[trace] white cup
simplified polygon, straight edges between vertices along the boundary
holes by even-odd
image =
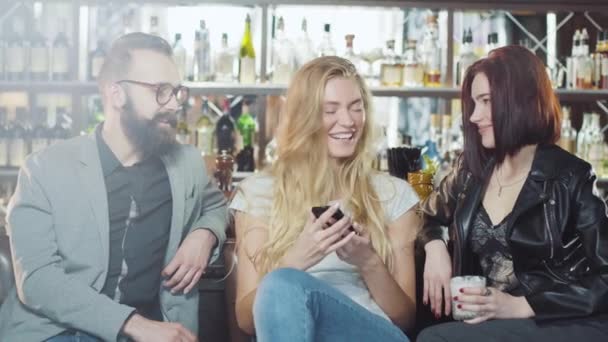
[[[465,287],[478,288],[486,288],[486,278],[482,276],[460,276],[451,278],[450,286],[452,297],[460,295],[460,289]],[[458,303],[452,299],[452,315],[454,320],[466,320],[475,318],[477,316],[476,312],[464,310],[457,307]]]

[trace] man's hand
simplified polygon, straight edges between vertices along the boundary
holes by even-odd
[[[178,323],[160,322],[147,319],[137,314],[133,314],[126,322],[123,328],[123,334],[127,335],[137,342],[194,342],[198,341],[197,337],[191,332]]]
[[[184,293],[189,293],[198,283],[208,264],[210,255],[212,250],[217,243],[217,239],[213,233],[206,229],[196,229],[188,234],[179,248],[175,256],[162,272],[162,276],[167,279],[162,283],[166,287],[171,288],[171,293],[175,294],[183,290]]]

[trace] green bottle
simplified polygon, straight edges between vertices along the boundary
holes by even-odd
[[[252,147],[253,143],[256,124],[255,120],[251,114],[248,106],[244,105],[242,113],[237,122],[237,128],[243,138],[243,147]]]

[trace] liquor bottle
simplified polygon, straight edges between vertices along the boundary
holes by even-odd
[[[122,35],[125,35],[134,32],[133,25],[133,18],[135,14],[133,9],[132,9],[122,15]]]
[[[8,113],[6,107],[0,107],[0,167],[5,167],[9,166],[9,132],[7,128],[7,117]]]
[[[568,88],[575,88],[577,80],[577,68],[578,58],[580,54],[581,34],[580,30],[577,29],[573,36],[573,41],[572,45],[571,56],[567,58],[566,63],[567,61],[567,77],[566,84]]]
[[[355,52],[354,48],[354,44],[355,34],[347,34],[345,37],[346,46],[343,57],[351,62],[355,66],[357,70],[360,75],[364,75],[365,72],[367,72],[367,63],[360,55]]]
[[[6,62],[6,47],[7,43],[4,31],[0,31],[0,81],[5,80],[6,78],[5,68]],[[1,168],[2,164],[0,164]]]
[[[457,79],[456,85],[461,87],[465,75],[467,70],[477,59],[477,57],[473,51],[473,38],[472,31],[470,28],[464,32],[463,37],[461,49],[457,67]]]
[[[98,77],[102,66],[105,60],[106,54],[106,49],[105,44],[103,40],[98,40],[96,49],[90,53],[89,60],[89,70],[88,74],[89,80],[96,80]]]
[[[228,99],[225,99],[223,106],[223,114],[216,123],[215,134],[217,145],[217,154],[221,153],[222,151],[226,151],[230,154],[233,154],[235,151],[235,145],[236,141],[235,132],[235,124],[230,113],[230,103]]]
[[[424,67],[424,85],[428,87],[436,87],[441,86],[441,51],[439,43],[437,17],[436,15],[430,15],[427,19],[427,24],[422,43],[421,54]]]
[[[12,24],[12,30],[8,38],[6,49],[6,60],[5,71],[7,80],[12,81],[18,81],[25,80],[26,67],[27,45],[24,33],[25,28],[23,20],[21,17],[14,17]]]
[[[234,160],[232,156],[229,151],[225,150],[221,150],[217,155],[216,160],[216,171],[214,175],[217,181],[219,189],[223,192],[226,197],[229,197],[230,193],[231,193],[233,184],[232,179],[233,168],[234,164]]]
[[[587,154],[587,160],[592,166],[595,171],[598,172],[602,169],[603,154],[604,146],[604,142],[603,135],[601,131],[599,114],[595,113],[591,114],[590,124],[588,128],[588,132],[585,137],[585,141]]]
[[[593,61],[589,55],[589,37],[586,28],[581,31],[580,48],[580,52],[577,57],[576,64],[576,88],[583,89],[591,89],[593,86],[592,82],[593,72]]]
[[[12,167],[21,167],[28,153],[26,138],[26,131],[21,121],[24,117],[26,113],[26,107],[16,107],[16,118],[9,126],[9,154],[9,165]]]
[[[296,40],[296,47],[297,45],[296,53],[297,67],[300,67],[309,61],[316,57],[313,44],[311,40],[308,35],[307,28],[307,19],[302,19],[300,35]]]
[[[401,59],[395,52],[395,40],[388,40],[386,43],[386,49],[385,56],[381,63],[380,81],[383,86],[394,86],[398,87],[403,85],[404,81],[403,79],[404,73],[404,65],[401,60]]]
[[[43,107],[39,107],[34,111],[33,116],[33,123],[34,125],[31,138],[31,152],[34,153],[39,151],[47,147],[49,143],[49,138],[50,133],[47,124],[47,110]]]
[[[66,139],[70,137],[71,124],[71,120],[68,114],[67,108],[59,105],[56,109],[56,114],[55,123],[52,129],[50,134],[49,145],[53,144]]]
[[[36,27],[32,33],[31,41],[29,65],[30,67],[30,78],[35,81],[45,81],[49,79],[50,51],[46,37],[44,36],[40,27],[40,21],[36,20]]]
[[[586,160],[588,159],[587,143],[588,137],[590,133],[589,129],[591,125],[591,113],[584,113],[583,118],[583,122],[580,130],[577,136],[576,155],[580,158]]]
[[[176,131],[176,139],[178,143],[183,144],[191,144],[191,137],[190,132],[186,118],[186,113],[184,109],[179,111],[177,124]]]
[[[567,108],[563,108],[562,113],[563,116],[562,121],[560,138],[557,144],[569,153],[576,154],[577,134],[576,130],[572,127],[570,115],[570,110]]]
[[[151,16],[150,19],[150,23],[149,34],[159,36],[160,38],[161,34],[160,35],[159,21],[158,16]]]
[[[493,50],[497,48],[498,48],[498,33],[494,32],[488,34],[487,40],[486,51],[486,56]]]
[[[256,57],[251,34],[251,19],[249,13],[246,18],[245,25],[245,29],[243,37],[241,42],[239,54],[239,82],[242,84],[254,84],[256,81],[256,64],[255,59]]]
[[[183,44],[182,39],[182,35],[179,33],[175,33],[175,40],[172,48],[173,48],[174,59],[176,63],[180,79],[180,80],[184,80],[186,72],[186,50]]]
[[[291,42],[286,36],[285,31],[285,26],[283,17],[278,18],[276,37],[273,46],[273,54],[272,61],[273,65],[272,72],[272,82],[276,84],[288,84],[292,76],[296,69],[296,63],[295,48]]]
[[[233,50],[229,48],[228,41],[228,37],[227,33],[222,33],[221,48],[217,53],[215,63],[215,82],[224,82],[229,83],[234,81],[234,71],[235,55]]]
[[[608,89],[608,29],[602,33],[603,38],[602,41],[603,42],[601,52],[602,56],[601,59],[600,74],[601,79],[600,83],[601,83],[600,89]]]
[[[251,172],[255,170],[254,146],[254,137],[256,129],[256,123],[250,112],[248,105],[243,105],[242,109],[242,113],[237,121],[237,128],[243,140],[243,148],[236,157],[238,171]]]
[[[424,71],[423,66],[419,60],[416,48],[417,48],[417,40],[408,40],[406,49],[404,53],[404,85],[407,87],[419,87],[423,85],[424,77]]]
[[[208,100],[204,99],[203,101],[201,114],[196,123],[197,146],[203,156],[208,156],[214,154],[213,149],[213,138],[215,121],[210,111]]]
[[[256,127],[256,123],[255,120],[251,114],[248,105],[243,105],[242,113],[237,121],[237,127],[240,133],[243,138],[243,146],[245,147],[249,146],[253,146]]]
[[[209,36],[209,31],[204,20],[200,20],[199,29],[195,32],[194,55],[194,73],[193,71],[194,80],[199,81],[210,81],[212,77],[211,62],[211,56]]]
[[[319,47],[319,56],[335,56],[336,52],[331,35],[331,25],[329,24],[325,24],[324,27],[324,33],[322,39],[322,41]]]
[[[67,21],[64,19],[60,21],[60,29],[53,43],[52,52],[51,75],[52,81],[65,81],[69,79],[70,66],[69,55],[70,47],[68,38],[66,34],[67,25]]]

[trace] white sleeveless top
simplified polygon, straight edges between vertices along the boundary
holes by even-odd
[[[357,303],[373,313],[388,319],[388,317],[375,302],[356,267],[341,260],[334,251],[323,259],[317,264],[306,271],[312,275],[336,288]],[[236,192],[230,204],[230,209],[240,211],[264,219],[268,219],[272,203],[273,185],[273,178],[264,173],[251,176],[241,182],[239,186],[241,190]],[[372,183],[377,194],[381,200],[381,204],[385,215],[385,220],[389,224],[396,220],[418,202],[418,196],[410,185],[405,181],[385,174],[377,173],[372,178]],[[415,229],[412,227],[403,227],[403,229]],[[348,211],[341,207],[342,211],[347,213]],[[302,210],[310,210],[310,208],[302,208]]]

